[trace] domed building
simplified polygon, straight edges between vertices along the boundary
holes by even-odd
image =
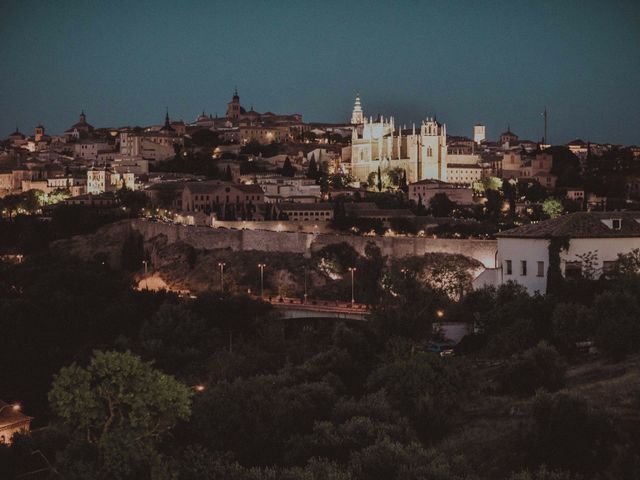
[[[7,137],[7,139],[10,143],[15,144],[19,144],[17,145],[24,143],[26,136],[20,132],[17,126],[16,125],[16,130]]]
[[[82,138],[86,138],[90,136],[94,131],[94,127],[88,123],[87,124],[85,112],[81,111],[79,121],[64,132],[64,135],[67,140],[76,140]]]

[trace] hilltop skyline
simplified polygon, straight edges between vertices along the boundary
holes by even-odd
[[[447,124],[449,134],[470,136],[473,124],[486,124],[488,138],[494,139],[509,126],[524,139],[540,140],[543,130],[542,111],[546,105],[549,112],[549,136],[552,143],[565,143],[576,138],[598,142],[640,144],[640,58],[632,53],[640,43],[640,7],[636,2],[616,1],[603,10],[602,4],[590,1],[576,4],[492,2],[481,8],[471,1],[379,4],[325,2],[321,6],[283,2],[273,6],[259,3],[189,2],[183,7],[167,2],[105,5],[75,2],[48,4],[27,1],[5,6],[6,21],[0,32],[0,52],[8,74],[0,77],[0,135],[7,135],[17,127],[29,135],[42,122],[50,133],[61,133],[75,122],[83,109],[94,126],[148,125],[161,123],[167,106],[172,118],[193,121],[201,111],[222,116],[236,85],[245,106],[261,111],[302,114],[307,122],[348,122],[356,93],[360,92],[366,116],[394,116],[399,124],[419,123],[425,117],[436,116]]]

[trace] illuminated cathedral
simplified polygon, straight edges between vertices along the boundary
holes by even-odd
[[[385,118],[381,116],[376,119],[364,116],[359,96],[357,96],[352,115],[353,132],[351,145],[343,154],[343,158],[350,157],[352,174],[358,181],[366,181],[369,175],[380,168],[381,172],[397,168],[404,170],[408,182],[414,182],[425,179],[435,179],[447,182],[447,160],[446,127],[433,118],[424,119],[417,131],[415,124],[409,129],[396,127],[394,117]]]

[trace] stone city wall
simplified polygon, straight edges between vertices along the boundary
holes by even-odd
[[[302,232],[281,232],[265,230],[222,229],[199,226],[188,226],[137,219],[132,221],[132,228],[140,232],[146,241],[161,235],[165,236],[168,243],[182,241],[198,249],[210,249],[229,248],[236,251],[250,250],[269,251],[284,251],[308,255],[330,244],[346,242],[362,255],[368,242],[374,242],[381,250],[384,255],[391,257],[401,257],[409,255],[421,255],[434,252],[461,254],[480,261],[485,267],[494,267],[497,244],[495,240],[435,239],[431,237],[377,236],[360,236],[345,234],[317,234]]]

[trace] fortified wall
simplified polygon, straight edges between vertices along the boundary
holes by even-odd
[[[300,253],[307,255],[331,244],[346,242],[362,255],[368,242],[373,242],[380,248],[383,255],[391,257],[401,257],[409,255],[422,255],[426,253],[444,253],[461,254],[480,261],[487,268],[494,268],[497,245],[496,240],[442,239],[435,239],[430,237],[376,236],[366,236],[297,232],[278,232],[266,230],[250,230],[214,228],[197,226],[187,226],[137,219],[131,221],[131,228],[141,233],[146,242],[158,236],[164,236],[168,244],[182,241],[198,249],[212,249],[229,248],[235,251],[254,250],[275,252],[282,251]]]

